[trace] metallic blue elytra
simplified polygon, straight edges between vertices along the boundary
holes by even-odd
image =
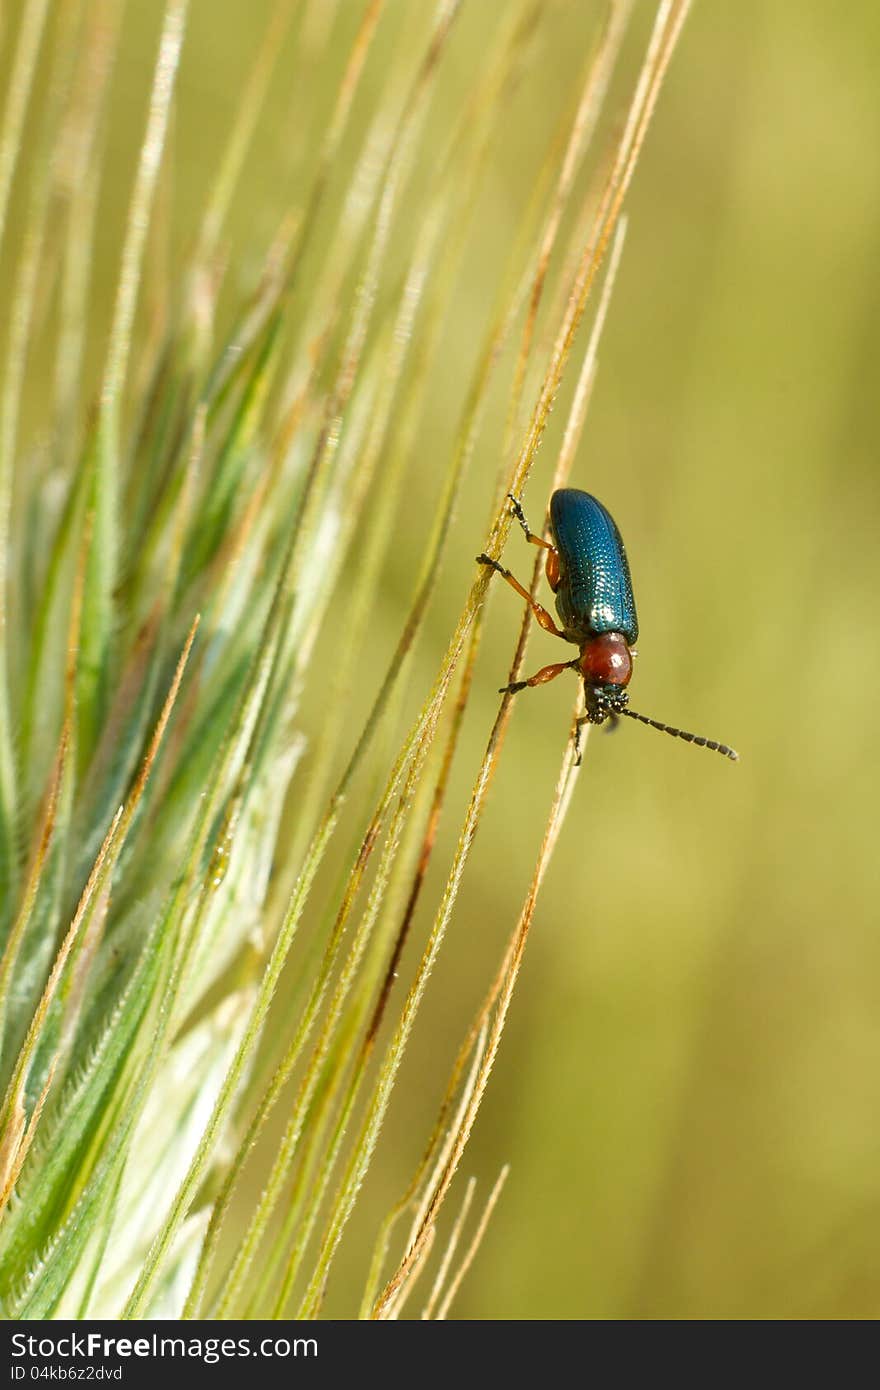
[[[555,596],[557,610],[567,639],[580,643],[592,634],[621,633],[631,647],[638,638],[638,623],[628,563],[621,535],[610,513],[594,496],[578,489],[567,488],[555,491],[550,502],[550,519],[559,559],[559,580]]]

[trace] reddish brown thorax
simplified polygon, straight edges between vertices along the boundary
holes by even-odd
[[[589,684],[597,686],[607,685],[623,687],[629,683],[632,672],[632,656],[624,635],[617,632],[608,632],[587,639],[582,646],[579,661],[579,668],[584,679]]]

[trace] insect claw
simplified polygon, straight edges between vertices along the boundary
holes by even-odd
[[[575,736],[574,742],[575,760],[574,766],[578,767],[582,764],[581,732],[583,725],[591,722],[588,716],[581,716],[576,719]]]

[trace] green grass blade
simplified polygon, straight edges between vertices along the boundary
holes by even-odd
[[[129,217],[101,395],[91,499],[94,510],[94,527],[87,571],[78,685],[79,757],[84,767],[94,748],[107,699],[114,620],[114,589],[117,582],[119,558],[118,517],[121,459],[121,412],[149,219],[165,142],[178,65],[183,42],[188,0],[168,0],[157,58],[149,112]]]

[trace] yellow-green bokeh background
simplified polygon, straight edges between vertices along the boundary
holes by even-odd
[[[880,1306],[880,946],[878,942],[877,471],[880,17],[877,5],[696,0],[626,206],[631,224],[586,435],[572,477],[610,505],[628,541],[642,628],[633,706],[734,744],[743,756],[737,768],[632,725],[594,740],[543,894],[499,1061],[464,1167],[486,1193],[503,1162],[513,1167],[486,1241],[457,1303],[458,1316],[490,1318],[875,1317]],[[396,1094],[389,1127],[330,1290],[329,1311],[344,1315],[363,1280],[369,1238],[410,1174],[433,1118],[447,1067],[515,919],[528,882],[565,737],[572,690],[553,687],[520,700],[442,961]],[[510,245],[528,181],[580,63],[598,6],[546,4],[547,36],[534,49],[447,327],[447,366],[434,385],[422,430],[412,499],[376,617],[376,666],[364,668],[365,701],[404,616],[434,488],[448,457],[475,336],[486,320],[481,278]],[[169,262],[187,241],[218,143],[269,9],[264,0],[194,0],[173,137],[175,217]],[[317,82],[292,92],[279,83],[263,125],[232,228],[240,284],[252,278],[299,168],[297,101],[313,114],[330,100]],[[96,299],[110,301],[122,218],[161,6],[131,4],[117,79]],[[483,437],[410,687],[422,699],[471,580],[495,473],[498,420]],[[514,643],[520,611],[510,594],[492,591],[486,638],[430,889],[434,903]],[[449,108],[475,69],[492,7],[469,0],[450,60]],[[652,7],[639,0],[630,56],[605,129],[613,131]],[[558,428],[542,451],[525,501],[534,518],[544,505]],[[394,23],[415,25],[422,0],[393,0]],[[530,644],[529,665],[559,658],[541,633]],[[513,533],[507,559],[523,575],[530,555]],[[320,692],[309,692],[306,715],[320,717]]]

